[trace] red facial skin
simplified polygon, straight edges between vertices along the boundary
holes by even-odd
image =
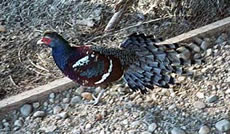
[[[40,41],[48,46],[51,42],[51,39],[46,37],[43,37]]]

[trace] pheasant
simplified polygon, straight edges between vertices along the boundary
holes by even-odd
[[[52,48],[52,55],[57,66],[64,74],[75,82],[85,86],[99,86],[103,85],[120,80],[122,77],[130,88],[134,91],[139,91],[142,93],[146,93],[148,89],[153,89],[155,85],[159,87],[168,88],[170,84],[174,84],[174,79],[171,75],[172,73],[183,74],[182,66],[188,64],[192,64],[196,62],[193,56],[196,52],[197,48],[199,49],[199,46],[188,46],[175,44],[156,45],[157,39],[153,38],[153,36],[147,36],[143,34],[134,33],[128,36],[121,44],[119,48],[114,48],[102,46],[84,45],[75,47],[71,47],[67,41],[59,34],[56,32],[45,32],[43,36],[36,44],[44,44]]]

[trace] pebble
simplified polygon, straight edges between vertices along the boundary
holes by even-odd
[[[73,105],[79,103],[81,101],[81,97],[79,96],[74,96],[71,100],[70,104]]]
[[[208,41],[204,41],[201,43],[201,48],[204,50],[208,50],[206,49],[210,47],[210,43]]]
[[[224,119],[220,121],[215,124],[215,126],[219,131],[224,132],[230,130],[230,122],[228,120]]]
[[[195,101],[197,102],[193,102],[195,103],[193,104],[195,108],[200,109],[202,109],[206,107],[206,106],[203,102],[199,101]]]
[[[88,130],[92,127],[92,125],[88,123],[87,125],[86,123],[85,129]]]
[[[143,132],[140,133],[142,134],[152,134],[152,133],[147,131],[143,131]]]
[[[0,26],[0,32],[6,32],[6,30],[5,26],[1,25]]]
[[[54,132],[57,128],[58,127],[54,125],[50,125],[52,126],[43,127],[40,129],[46,132],[44,133],[49,133]]]
[[[157,127],[157,124],[155,123],[153,123],[148,126],[148,130],[149,132],[153,132]]]
[[[129,123],[127,119],[126,119],[122,121],[122,124],[127,125]]]
[[[33,115],[33,117],[36,117],[34,118],[39,117],[44,117],[45,116],[45,112],[43,111],[36,111]]]
[[[201,127],[199,131],[199,134],[209,134],[210,130],[211,129],[207,126],[205,125]]]
[[[207,48],[206,55],[206,56],[210,56],[212,53],[212,49],[210,47],[208,50]]]
[[[86,100],[93,100],[93,97],[92,93],[88,92],[84,92],[81,94],[82,98],[84,98]]]
[[[207,98],[207,102],[212,103],[218,100],[218,96],[214,95],[211,96]]]
[[[49,96],[50,99],[54,99],[55,97],[55,93],[51,93]]]
[[[202,92],[197,92],[196,96],[201,99],[204,98],[204,93]]]
[[[24,104],[20,109],[21,114],[24,116],[28,116],[32,111],[32,106],[28,104]]]
[[[23,124],[22,120],[17,120],[14,122],[14,126],[22,127]]]
[[[34,102],[32,105],[34,109],[37,109],[40,105],[40,103],[38,102]]]
[[[65,98],[61,101],[64,103],[69,103],[70,102],[70,98]]]
[[[56,114],[60,113],[62,110],[63,109],[59,106],[55,106],[53,109],[53,113]]]
[[[63,119],[67,118],[68,115],[67,112],[62,112],[57,115]]]
[[[185,131],[179,128],[174,127],[171,131],[171,134],[187,134],[184,132]]]
[[[223,33],[217,38],[216,43],[219,44],[225,41],[228,37],[229,36],[225,33]]]

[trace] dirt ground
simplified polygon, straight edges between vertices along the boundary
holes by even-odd
[[[186,0],[182,2],[178,1],[170,2],[167,0],[139,0],[127,11],[116,30],[122,29],[141,22],[152,20],[158,18],[162,18],[162,20],[131,28],[109,36],[92,40],[94,38],[104,34],[103,30],[114,12],[114,6],[119,1],[107,0],[68,0],[56,1],[50,0],[36,1],[26,0],[22,1],[10,0],[2,0],[0,3],[0,80],[0,99],[8,97],[50,82],[63,76],[54,64],[48,48],[36,45],[36,42],[44,30],[54,30],[59,32],[72,43],[76,45],[80,44],[84,44],[91,40],[90,44],[100,44],[117,46],[125,37],[127,35],[133,32],[143,32],[147,34],[153,34],[158,37],[169,38],[190,30],[220,19],[229,16],[230,12],[230,2],[227,0],[219,0],[215,2],[208,0]]]

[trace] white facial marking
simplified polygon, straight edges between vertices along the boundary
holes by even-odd
[[[74,68],[80,66],[82,66],[88,63],[89,63],[89,56],[88,55],[80,59],[74,64],[73,65],[72,67]]]
[[[111,59],[110,58],[110,63],[109,68],[107,73],[103,74],[103,75],[102,77],[99,81],[95,82],[95,84],[99,84],[103,82],[109,77],[111,72],[112,72],[113,64]]]

